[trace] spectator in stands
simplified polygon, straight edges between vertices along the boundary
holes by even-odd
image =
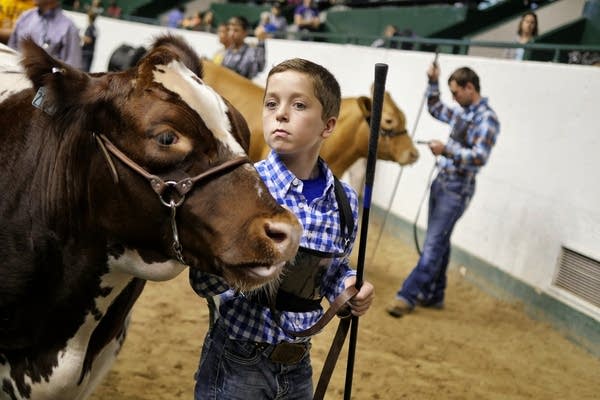
[[[527,11],[521,18],[518,28],[516,41],[521,44],[525,44],[531,42],[538,34],[538,22],[537,15],[532,11]],[[505,57],[517,60],[522,60],[524,56],[525,48],[511,48],[506,50]]]
[[[316,32],[320,30],[321,26],[321,22],[319,16],[319,12],[317,8],[313,5],[313,0],[303,0],[302,4],[297,6],[294,11],[294,18],[293,31],[302,32]]]
[[[228,29],[228,24],[222,21],[217,27],[217,34],[219,42],[224,46],[220,49],[213,55],[212,60],[214,63],[221,65],[226,52],[231,42],[230,39]]]
[[[260,36],[263,30],[267,37],[272,38],[284,38],[287,31],[287,19],[282,15],[280,3],[274,3],[271,8],[271,12],[264,12],[261,16],[261,20],[255,30],[255,36]]]
[[[97,30],[95,24],[94,24],[97,16],[94,12],[90,11],[88,13],[88,26],[87,26],[82,39],[82,69],[87,72],[90,72],[95,50],[95,46],[97,37]]]
[[[185,18],[182,22],[182,27],[189,30],[209,32],[214,32],[213,24],[214,22],[214,14],[212,10],[207,10],[198,12],[192,16]]]
[[[121,16],[122,10],[120,6],[116,3],[116,0],[112,0],[114,1],[111,1],[107,9],[107,16],[109,17],[116,18],[120,18]]]
[[[52,56],[59,59],[76,68],[80,68],[82,61],[80,37],[78,28],[62,11],[59,0],[36,0],[37,6],[22,13],[17,21],[8,41],[8,46],[19,51],[20,41],[27,37],[31,37],[38,45],[42,47]]]
[[[0,43],[7,44],[15,23],[18,18],[23,12],[36,6],[35,0],[4,0],[0,2]]]
[[[413,48],[413,43],[409,42],[402,42],[401,37],[413,37],[415,36],[412,30],[406,29],[401,32],[396,26],[390,24],[386,26],[383,33],[383,37],[376,39],[371,45],[371,47],[386,47],[395,49],[400,48],[400,49],[409,50]]]
[[[102,15],[104,12],[104,8],[102,5],[102,1],[100,0],[92,0],[91,4],[88,6],[86,6],[86,10],[87,14],[92,13],[96,15]]]
[[[185,29],[192,30],[202,30],[202,18],[203,14],[202,12],[198,12],[193,15],[189,17],[184,18],[181,24],[181,27]]]
[[[185,16],[185,12],[186,10],[184,6],[183,5],[179,5],[170,11],[167,15],[167,27],[173,28],[177,28],[181,27],[183,21]]]
[[[254,78],[258,73],[263,71],[265,64],[265,42],[264,44],[265,34],[257,37],[258,41],[257,45],[251,46],[245,42],[246,37],[248,33],[249,24],[246,18],[242,16],[236,16],[229,19],[228,24],[228,29],[230,44],[224,56],[222,65],[249,79]]]
[[[207,10],[202,13],[202,22],[200,30],[207,32],[213,32],[214,30],[214,12],[211,10]]]

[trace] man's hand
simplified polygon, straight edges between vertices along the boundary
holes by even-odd
[[[353,316],[360,316],[366,313],[368,309],[369,309],[374,298],[374,288],[372,284],[368,281],[364,281],[358,293],[348,302],[351,308]],[[346,288],[347,288],[355,284],[356,280],[356,276],[351,276],[346,279],[344,283]]]
[[[438,140],[430,140],[428,144],[430,149],[433,154],[437,156],[442,155],[444,150],[445,144],[442,142]]]
[[[440,69],[437,63],[435,62],[433,63],[432,63],[427,72],[427,74],[429,82],[438,82],[439,77],[440,73]]]

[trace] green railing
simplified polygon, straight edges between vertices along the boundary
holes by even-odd
[[[600,53],[600,45],[578,45],[572,44],[538,43],[519,44],[512,42],[481,41],[464,39],[420,38],[418,37],[396,37],[393,39],[397,44],[399,49],[401,44],[412,44],[414,50],[436,52],[454,54],[468,54],[470,47],[500,48],[504,49],[513,48],[525,48],[524,60],[531,60],[533,52],[542,52],[546,54],[551,54],[551,61],[556,62],[560,62],[565,58],[560,56],[563,56],[569,52],[575,51],[584,52],[596,52]],[[332,42],[340,44],[354,44],[359,45],[367,40],[374,41],[379,36],[364,36],[324,32],[291,32],[287,34],[289,39],[307,40],[321,42]],[[388,38],[384,47],[391,48],[393,42]]]

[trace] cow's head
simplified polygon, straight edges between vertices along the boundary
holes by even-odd
[[[406,118],[403,112],[396,104],[387,90],[384,94],[384,100],[381,115],[379,138],[377,155],[378,159],[394,161],[402,165],[412,164],[418,160],[419,153],[407,131],[406,124]],[[366,120],[370,122],[372,103],[371,99],[366,97],[359,97],[358,102]]]
[[[183,262],[191,267],[224,277],[230,284],[243,289],[253,288],[277,277],[284,262],[292,258],[297,250],[301,228],[295,216],[277,204],[251,164],[245,160],[249,142],[249,130],[240,113],[201,80],[202,69],[197,54],[180,38],[168,35],[159,38],[134,68],[117,73],[87,74],[54,60],[30,40],[23,44],[23,64],[38,96],[43,89],[41,118],[44,132],[57,147],[56,161],[48,174],[51,185],[46,197],[48,218],[59,232],[77,231],[109,248],[115,265],[146,279],[166,279],[164,269],[181,270]]]

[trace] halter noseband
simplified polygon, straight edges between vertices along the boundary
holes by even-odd
[[[104,135],[93,133],[94,136],[107,162],[115,183],[119,182],[118,174],[109,152],[116,157],[127,166],[139,174],[147,180],[163,205],[171,209],[171,222],[173,234],[173,242],[172,247],[178,261],[185,265],[182,254],[182,247],[179,239],[176,221],[176,208],[180,206],[185,199],[185,195],[190,191],[197,182],[213,178],[217,175],[226,171],[232,170],[243,164],[251,163],[249,159],[245,156],[236,158],[225,162],[199,174],[193,177],[187,177],[177,181],[165,181],[158,176],[151,174],[123,153]],[[164,196],[167,189],[174,189],[177,193],[179,197],[178,199],[171,198],[166,201]]]

